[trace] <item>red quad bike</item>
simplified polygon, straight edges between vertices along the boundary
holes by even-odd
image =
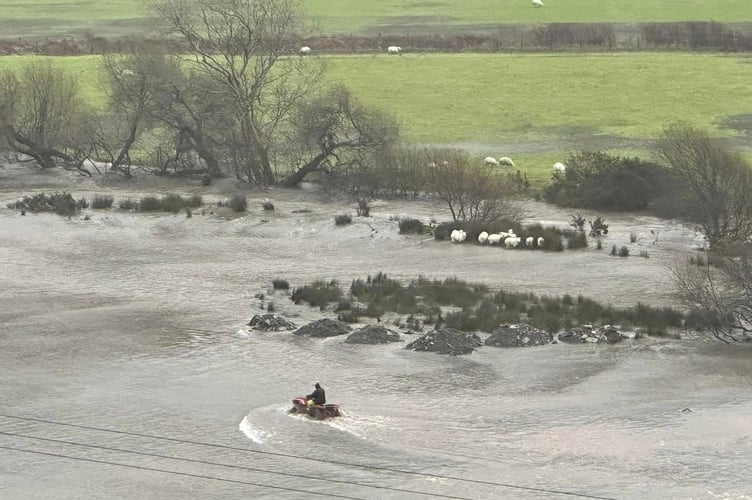
[[[339,404],[334,404],[314,405],[308,406],[305,397],[296,397],[292,399],[293,406],[288,413],[299,413],[306,414],[313,418],[321,420],[342,415],[339,410],[340,406]]]

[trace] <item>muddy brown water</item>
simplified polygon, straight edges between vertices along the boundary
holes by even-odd
[[[139,178],[131,182],[87,180],[58,172],[34,173],[9,165],[0,169],[0,479],[0,498],[109,498],[306,498],[338,495],[353,498],[578,498],[572,493],[607,498],[751,498],[749,467],[752,463],[752,366],[749,345],[729,347],[697,338],[636,340],[613,346],[557,345],[526,349],[481,349],[468,356],[453,358],[404,350],[404,343],[382,346],[352,346],[340,338],[313,340],[282,333],[249,332],[244,324],[271,301],[279,312],[299,324],[331,314],[291,303],[287,294],[270,290],[271,280],[284,277],[295,287],[319,278],[343,282],[381,271],[399,279],[459,277],[494,287],[551,294],[582,294],[620,307],[636,304],[675,305],[665,265],[685,258],[697,241],[692,228],[642,215],[605,215],[612,230],[603,248],[556,253],[505,250],[398,235],[394,214],[445,221],[446,210],[435,202],[376,200],[370,218],[356,218],[350,227],[334,227],[334,215],[354,212],[353,202],[331,198],[312,190],[248,190],[249,211],[239,217],[214,208],[194,210],[194,217],[89,210],[70,219],[49,214],[21,214],[4,206],[27,193],[66,189],[78,196],[110,193],[117,199],[165,192],[200,193],[211,203],[244,189],[226,180],[208,188],[156,178]],[[322,423],[287,414],[290,397],[311,391],[314,382],[322,382],[330,401],[342,403],[344,416]],[[570,214],[540,203],[527,203],[528,220],[566,226]],[[648,257],[616,258],[606,254],[612,243],[648,253]],[[265,197],[276,205],[274,213],[261,210]],[[638,242],[629,244],[629,233],[637,232]]]

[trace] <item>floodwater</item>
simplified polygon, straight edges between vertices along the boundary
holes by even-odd
[[[752,369],[750,344],[729,346],[696,338],[635,340],[615,345],[555,345],[526,349],[481,348],[470,356],[452,357],[406,351],[403,343],[384,346],[349,346],[342,338],[308,339],[281,332],[249,332],[245,324],[272,301],[279,313],[299,324],[332,314],[292,304],[286,294],[269,290],[272,279],[285,278],[295,287],[319,278],[348,281],[381,271],[399,279],[460,277],[498,288],[553,294],[580,294],[621,307],[635,304],[674,305],[665,266],[684,257],[697,242],[690,228],[644,216],[605,216],[612,230],[603,248],[553,254],[458,245],[399,235],[392,214],[444,220],[447,212],[436,203],[375,201],[371,217],[340,228],[333,225],[334,215],[353,211],[353,204],[306,191],[249,191],[249,212],[241,216],[195,211],[193,217],[92,211],[90,220],[43,214],[22,216],[4,206],[24,194],[61,187],[59,174],[23,174],[6,167],[0,172],[0,497],[25,499],[306,498],[412,499],[429,498],[677,498],[752,498]],[[290,397],[311,391],[314,381],[326,387],[329,401],[342,403],[343,417],[322,422],[287,414]],[[75,196],[109,192],[118,199],[151,191],[181,191],[162,178],[114,185],[67,177]],[[531,202],[527,208],[531,220],[566,225],[570,214]],[[648,252],[648,257],[613,258],[606,253],[611,244],[629,245],[629,232],[639,234],[631,253]],[[211,187],[207,202],[231,195],[236,187],[228,182]],[[261,210],[264,197],[276,204],[273,214]]]

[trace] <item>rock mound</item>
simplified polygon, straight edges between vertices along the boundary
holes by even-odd
[[[279,316],[272,314],[265,314],[263,315],[254,315],[248,324],[252,328],[257,330],[270,331],[293,330],[298,327],[295,324]]]
[[[558,339],[563,342],[568,343],[615,343],[621,341],[623,338],[616,328],[610,325],[600,326],[586,325],[582,325],[571,329],[563,333],[559,334]]]
[[[327,318],[315,321],[301,327],[292,333],[296,335],[306,336],[318,338],[323,338],[343,335],[351,332],[352,328],[347,323],[340,321]]]
[[[424,335],[407,345],[406,348],[417,351],[427,351],[441,354],[460,355],[468,354],[472,353],[475,348],[482,345],[481,339],[475,334],[469,334],[448,328],[435,330]]]
[[[346,338],[345,342],[359,344],[383,344],[400,341],[400,335],[380,325],[369,325],[355,331]]]
[[[521,324],[503,325],[492,332],[492,335],[485,340],[485,345],[497,347],[526,347],[550,344],[553,340],[553,336],[549,333],[543,330],[538,329],[528,324]]]

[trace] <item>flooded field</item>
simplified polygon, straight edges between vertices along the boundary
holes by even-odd
[[[345,344],[342,338],[308,339],[281,332],[249,332],[245,323],[273,301],[276,311],[299,325],[334,313],[293,304],[285,293],[272,291],[271,280],[281,278],[298,287],[315,279],[336,279],[343,283],[382,271],[397,279],[457,277],[499,288],[543,294],[580,294],[616,306],[675,305],[666,266],[686,257],[698,241],[692,228],[646,216],[603,214],[611,229],[603,248],[561,252],[513,251],[399,235],[395,214],[446,221],[447,211],[439,202],[375,200],[369,218],[354,217],[351,226],[335,227],[334,215],[354,212],[355,203],[307,188],[300,190],[249,190],[226,180],[209,187],[157,178],[107,182],[3,167],[0,176],[0,497],[73,499],[254,498],[616,498],[752,498],[749,468],[752,463],[752,369],[750,345],[729,346],[696,338],[647,338],[614,345],[555,345],[526,349],[481,348],[472,355],[454,358],[405,350],[404,343],[368,347]],[[76,197],[110,193],[116,199],[171,192],[202,195],[206,206],[192,216],[89,210],[70,219],[50,214],[21,214],[4,207],[27,193],[68,190]],[[287,414],[290,398],[311,391],[314,381],[324,385],[330,401],[342,404],[342,418],[321,422]],[[530,222],[567,226],[571,213],[531,201],[525,206]],[[247,214],[234,215],[215,205],[242,189],[250,202]],[[624,259],[607,255],[612,244],[630,246],[633,256]],[[264,198],[275,204],[273,213],[261,209]]]

